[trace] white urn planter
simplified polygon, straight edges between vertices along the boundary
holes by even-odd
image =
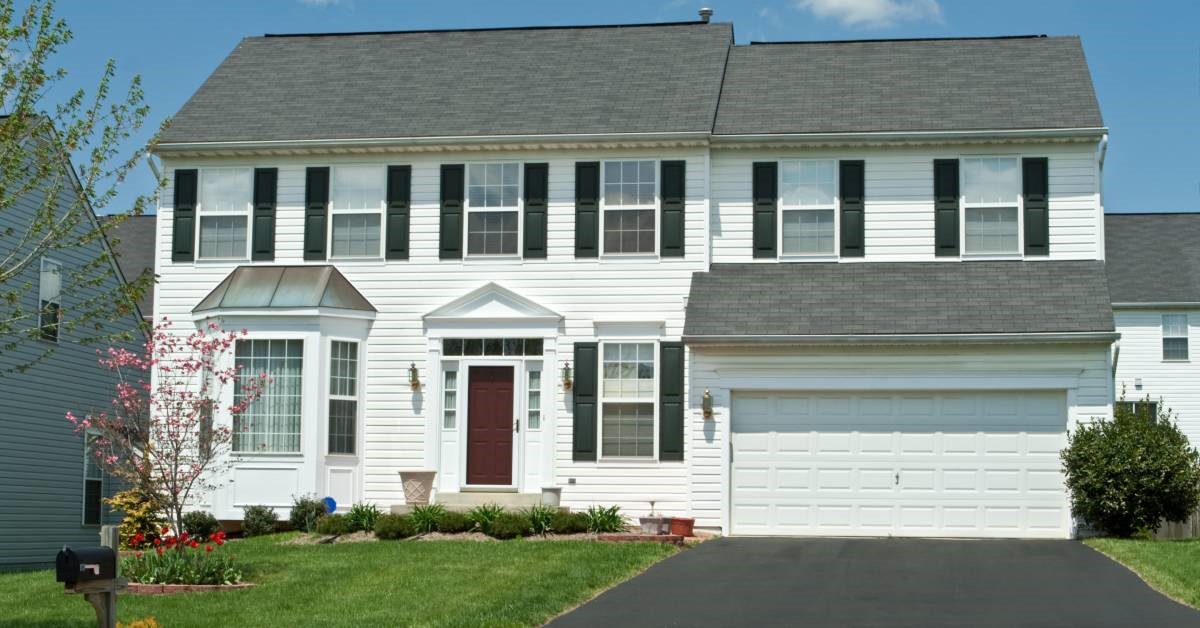
[[[399,472],[406,504],[415,506],[429,504],[436,472],[432,470],[408,470]]]

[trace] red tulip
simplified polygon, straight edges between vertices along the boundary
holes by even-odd
[[[138,551],[135,555],[139,559],[143,557],[143,553],[142,551]]]
[[[163,555],[163,551],[164,551],[162,547],[158,547],[157,546],[156,551],[159,556]]]
[[[161,544],[161,540],[157,538],[156,537],[153,541],[153,545],[158,548]]]
[[[208,553],[212,553],[210,552],[214,551],[214,547],[211,545],[207,545],[206,548],[206,552]]]
[[[165,535],[169,533],[170,530],[169,527],[163,527],[161,530],[161,534]]]

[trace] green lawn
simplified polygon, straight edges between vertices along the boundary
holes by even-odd
[[[1085,540],[1085,543],[1132,569],[1154,588],[1167,595],[1191,606],[1200,608],[1200,539],[1161,541],[1098,538]]]
[[[499,542],[443,541],[434,542],[396,541],[329,545],[281,545],[287,534],[229,543],[246,570],[246,579],[260,585],[249,590],[158,596],[120,596],[119,620],[124,622],[152,616],[163,626],[296,626],[307,625],[410,626],[536,626],[677,551],[673,547],[657,544],[620,544],[579,541],[515,541]],[[0,574],[0,626],[95,626],[94,613],[81,596],[66,596],[51,571]]]

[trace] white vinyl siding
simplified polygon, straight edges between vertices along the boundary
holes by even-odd
[[[1019,218],[1020,172],[1018,159],[1014,157],[970,157],[961,160],[962,193],[963,197],[964,255],[1020,254]]]
[[[328,453],[352,455],[356,453],[356,444],[358,405],[358,343],[343,341],[331,341],[330,372]]]
[[[376,258],[382,255],[381,230],[385,191],[385,169],[380,166],[356,166],[334,166],[331,173],[330,200],[331,218],[330,241],[331,258]]]
[[[1187,314],[1167,314],[1162,316],[1162,357],[1164,361],[1187,361],[1189,357],[1189,326]]]
[[[512,256],[518,254],[520,237],[521,181],[521,163],[468,163],[468,176],[466,206],[467,217],[466,234],[466,251],[469,256],[490,255],[503,255]]]
[[[62,321],[61,293],[62,289],[62,265],[54,261],[42,258],[40,262],[39,283],[39,298],[38,325],[40,338],[54,343],[59,340],[60,325]]]
[[[607,457],[629,458],[654,456],[656,407],[655,400],[656,369],[655,364],[655,343],[607,342],[601,346],[601,456]]]
[[[239,370],[234,389],[234,403],[239,403],[246,398],[250,385],[265,374],[267,381],[263,386],[260,394],[245,411],[233,417],[233,451],[240,453],[300,453],[301,410],[304,393],[302,376],[303,362],[303,341],[280,339],[244,339],[236,341],[235,363]]]
[[[245,259],[247,252],[249,217],[252,205],[252,170],[248,168],[206,168],[199,171],[198,211],[199,215],[198,242],[198,259]]]
[[[1194,360],[1182,361],[1164,360],[1164,316],[1186,316],[1190,319],[1200,314],[1200,310],[1159,310],[1136,308],[1114,308],[1115,330],[1121,334],[1119,354],[1116,361],[1114,398],[1119,401],[1122,397],[1128,402],[1156,401],[1164,409],[1170,409],[1181,431],[1188,436],[1193,446],[1200,446],[1200,377],[1200,362]],[[1188,342],[1190,350],[1192,325],[1184,328],[1189,335]]]
[[[779,249],[781,257],[798,256],[815,256],[828,257],[836,254],[836,160],[784,160],[779,163],[781,223]]]
[[[656,230],[658,201],[657,184],[657,162],[650,160],[631,161],[607,161],[603,163],[602,225],[603,249],[604,254],[654,254],[657,250]]]

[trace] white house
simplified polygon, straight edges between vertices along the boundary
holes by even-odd
[[[1074,423],[1111,412],[1114,327],[1106,280],[1101,178],[1106,136],[1080,43],[1074,36],[734,45],[731,23],[693,23],[254,37],[243,40],[176,116],[157,150],[170,182],[159,211],[155,311],[185,330],[212,317],[250,331],[236,358],[249,369],[270,371],[277,381],[248,415],[234,418],[236,463],[209,506],[222,518],[238,519],[247,504],[287,507],[293,495],[308,493],[389,506],[403,502],[399,470],[434,469],[438,499],[483,499],[559,486],[564,505],[616,504],[631,515],[654,509],[733,534],[1068,537],[1073,530],[1057,454]]]

